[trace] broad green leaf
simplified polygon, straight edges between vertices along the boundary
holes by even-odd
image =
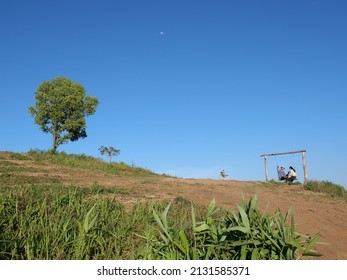
[[[184,247],[186,252],[190,251],[189,250],[190,245],[186,236],[185,232],[182,230],[180,230],[179,235],[181,241],[183,246]]]
[[[260,255],[264,257],[265,256],[269,253],[269,250],[267,249],[262,248],[260,251]]]
[[[255,248],[252,250],[251,259],[252,260],[259,260],[259,253],[257,248]]]
[[[240,226],[236,226],[234,227],[230,227],[229,230],[232,231],[240,231],[247,234],[251,233],[249,229],[245,227]]]
[[[317,257],[318,256],[322,256],[322,254],[318,252],[312,251],[312,250],[308,252],[304,252],[303,255],[304,256],[312,256]]]
[[[197,230],[196,229],[196,221],[194,208],[192,203],[191,205],[191,211],[192,221],[193,231]]]
[[[243,193],[241,193],[241,206],[243,209],[247,209],[247,205],[245,197]]]
[[[247,245],[243,245],[241,248],[241,255],[240,259],[242,260],[246,260],[247,258]]]
[[[162,223],[166,230],[166,231],[168,230],[167,215],[171,205],[171,202],[165,209],[161,215],[161,217]]]
[[[173,243],[185,256],[187,254],[187,250],[178,242],[177,241],[173,241]]]
[[[94,205],[88,212],[85,217],[84,222],[84,230],[87,234],[89,231],[94,225],[97,219],[98,215],[97,213],[91,221],[89,221],[89,217],[91,214],[96,205],[95,203]]]
[[[239,207],[239,210],[241,217],[243,225],[244,225],[249,232],[250,232],[250,225],[248,217],[246,213],[243,208],[242,209],[239,205],[238,209]]]
[[[210,203],[208,209],[207,213],[207,217],[213,216],[211,215],[214,213],[215,207],[215,198],[213,198]]]
[[[249,212],[249,217],[252,219],[255,215],[255,214],[257,211],[257,205],[258,201],[257,200],[257,196],[255,196],[255,197],[251,199],[250,203]]]
[[[165,234],[170,240],[171,242],[172,240],[172,239],[170,235],[167,230],[163,224],[161,220],[155,211],[153,209],[153,215],[157,223],[163,231]],[[168,240],[165,238],[163,238],[163,236],[162,237],[164,240]]]
[[[304,249],[296,240],[290,239],[292,240],[288,240],[284,241],[287,242],[285,243],[292,246],[300,250],[304,250]]]
[[[268,239],[277,249],[281,251],[281,249],[277,243],[265,232],[263,231],[264,234]]]
[[[245,240],[243,241],[236,241],[232,242],[231,246],[238,247],[236,246],[251,245],[258,246],[262,244],[263,243],[257,240]]]
[[[161,237],[165,244],[168,244],[169,241],[166,237],[162,232],[159,232],[160,237]]]
[[[211,228],[206,224],[205,223],[195,228],[195,232],[199,233],[200,232],[209,230]]]
[[[318,253],[312,252],[311,250],[316,243],[317,243],[319,234],[318,232],[311,240],[305,249],[305,252],[304,250],[303,255],[307,256],[312,253],[316,254],[320,254]]]

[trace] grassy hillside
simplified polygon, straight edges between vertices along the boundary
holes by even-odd
[[[119,177],[155,177],[159,176],[164,177],[173,177],[166,174],[157,174],[147,169],[135,166],[134,164],[131,166],[123,162],[116,162],[108,163],[99,158],[95,158],[84,154],[77,154],[55,153],[37,150],[31,150],[27,153],[2,152],[0,155],[0,184],[4,183],[7,185],[11,185],[39,183],[43,184],[56,183],[61,183],[58,177],[49,176],[50,170],[44,170],[45,165],[53,164],[66,167],[79,168],[84,170],[99,171]],[[315,192],[324,193],[332,197],[341,197],[347,201],[347,190],[341,186],[328,181],[309,181],[303,185],[304,189]],[[276,186],[283,185],[283,182],[270,181],[268,184]],[[301,183],[294,183],[294,185],[301,185]],[[34,164],[27,163],[32,161]]]
[[[76,170],[79,168],[90,172],[95,171],[99,171],[119,177],[140,177],[163,176],[168,176],[166,175],[159,175],[147,169],[133,165],[131,166],[122,162],[117,162],[107,163],[101,159],[96,158],[82,154],[78,154],[54,153],[45,151],[31,150],[27,153],[2,152],[0,155],[0,184],[11,185],[34,184],[54,184],[61,183],[61,179],[58,174],[52,174],[51,169],[46,167],[55,165],[59,166],[70,167]]]
[[[324,227],[322,241],[332,244],[342,238],[346,212],[346,193],[341,187],[330,182],[309,182],[304,186],[299,184],[290,186],[277,182],[252,182],[182,179],[156,174],[146,169],[121,163],[109,163],[84,155],[72,155],[39,151],[24,153],[0,152],[0,259],[292,259],[312,257],[322,250],[324,259],[346,258],[344,245],[320,247],[317,242],[321,237],[317,233]],[[298,232],[294,219],[294,209],[300,223],[308,224]],[[247,199],[240,200],[243,193]],[[271,206],[265,211],[267,203]]]
[[[147,169],[135,166],[134,164],[131,166],[123,162],[116,162],[108,163],[99,158],[95,158],[84,154],[67,154],[63,152],[61,153],[56,153],[34,150],[28,151],[28,156],[29,156],[36,161],[42,162],[44,161],[48,161],[52,163],[70,167],[78,167],[86,169],[103,171],[112,174],[120,176],[143,176],[158,175]],[[13,157],[19,154],[12,154]],[[20,158],[24,156],[19,155]],[[24,159],[28,157],[24,157]]]

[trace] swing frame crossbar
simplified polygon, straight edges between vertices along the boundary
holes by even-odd
[[[308,179],[306,161],[306,150],[295,150],[297,151],[282,152],[267,154],[259,155],[262,157],[264,157],[265,169],[266,182],[268,182],[268,166],[267,157],[270,156],[274,156],[288,154],[302,153],[302,157],[304,176],[304,183],[306,183]]]

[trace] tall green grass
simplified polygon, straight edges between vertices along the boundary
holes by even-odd
[[[119,190],[115,188],[110,189],[99,186],[95,186],[79,188],[73,187],[33,185],[18,187],[0,187],[0,259],[20,260],[25,259],[78,259],[140,259],[141,248],[145,246],[145,240],[138,236],[144,232],[154,232],[155,221],[152,214],[153,208],[160,212],[165,206],[162,202],[148,203],[137,201],[130,210],[125,208],[117,199]],[[174,205],[176,215],[174,219],[180,223],[185,221],[187,209],[184,202],[177,200]]]
[[[247,203],[243,200],[236,213],[229,209],[216,208],[214,199],[208,208],[195,206],[182,198],[178,198],[168,204],[163,202],[136,202],[131,209],[125,207],[118,199],[119,190],[115,188],[106,188],[96,185],[80,188],[74,187],[34,185],[30,186],[14,187],[0,186],[0,259],[22,260],[27,259],[68,259],[178,259],[295,259],[310,255],[317,255],[312,249],[317,241],[317,236],[311,237],[295,232],[294,218],[291,211],[283,215],[279,212],[268,215],[257,210],[257,200],[254,198]]]

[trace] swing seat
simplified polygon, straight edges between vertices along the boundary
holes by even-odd
[[[297,180],[296,176],[292,176],[292,177],[286,179],[285,181],[289,183],[290,185],[293,181]]]
[[[292,181],[294,181],[298,180],[296,176],[293,176],[289,178],[280,178],[277,180],[281,181],[285,181],[285,182],[290,184],[294,182]]]

